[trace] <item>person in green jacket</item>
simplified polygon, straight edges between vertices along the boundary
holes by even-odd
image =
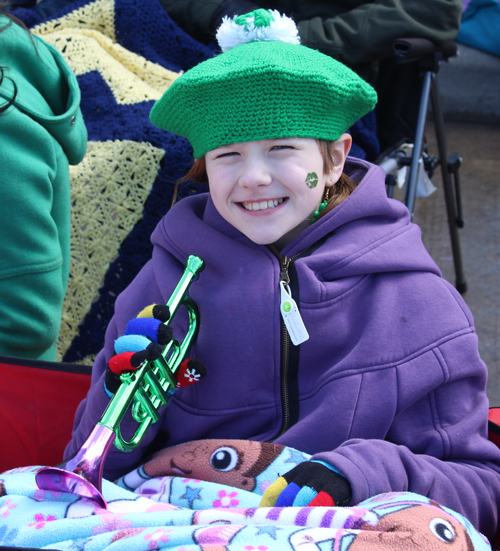
[[[80,90],[75,76],[59,52],[41,39],[32,35],[14,18],[0,11],[0,278],[0,355],[56,361],[56,344],[61,322],[61,314],[70,268],[70,191],[69,164],[78,164],[86,153],[87,133],[80,109]]]

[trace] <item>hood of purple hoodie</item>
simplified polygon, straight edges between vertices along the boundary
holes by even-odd
[[[359,159],[348,158],[345,172],[359,183],[350,197],[302,233],[281,251],[282,256],[291,257],[313,246],[328,236],[330,245],[327,254],[321,254],[321,246],[315,251],[314,260],[308,259],[309,267],[328,281],[347,277],[386,272],[413,271],[426,271],[441,275],[439,269],[426,250],[421,240],[420,228],[412,223],[407,208],[400,202],[386,197],[385,174],[381,168]],[[233,254],[242,245],[256,252],[260,250],[272,256],[267,247],[255,244],[220,216],[208,194],[201,194],[183,200],[173,207],[167,217],[169,221],[168,225],[160,225],[153,234],[153,243],[166,248],[183,263],[189,254],[199,254],[207,264],[236,261]],[[227,255],[220,255],[227,245]],[[231,243],[239,245],[236,249]]]

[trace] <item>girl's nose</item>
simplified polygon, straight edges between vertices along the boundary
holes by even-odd
[[[253,188],[270,185],[272,181],[272,176],[270,172],[262,161],[258,162],[248,162],[244,165],[238,182],[240,186],[247,188]]]

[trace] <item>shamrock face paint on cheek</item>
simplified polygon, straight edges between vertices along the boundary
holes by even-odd
[[[312,189],[316,187],[318,183],[318,177],[316,173],[312,172],[307,174],[306,180],[305,182],[308,187]]]

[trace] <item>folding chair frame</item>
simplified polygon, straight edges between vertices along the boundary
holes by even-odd
[[[458,229],[464,226],[462,214],[461,199],[459,185],[458,171],[462,160],[458,154],[454,153],[448,158],[443,114],[440,102],[437,75],[441,62],[456,55],[456,44],[450,43],[443,48],[439,49],[426,39],[400,39],[394,42],[393,49],[398,64],[414,62],[419,63],[419,67],[422,74],[422,86],[418,118],[414,139],[412,158],[404,157],[397,158],[400,165],[409,165],[409,171],[405,202],[413,218],[418,178],[422,165],[431,174],[436,165],[441,164],[441,170],[456,280],[455,284],[457,289],[461,293],[465,293],[467,289],[467,284],[464,272]],[[424,143],[424,135],[429,104],[429,99],[431,103],[438,149],[438,157],[433,158],[427,167],[423,157]],[[392,196],[394,180],[388,182],[388,195]],[[454,177],[454,187],[451,178],[452,173]]]

